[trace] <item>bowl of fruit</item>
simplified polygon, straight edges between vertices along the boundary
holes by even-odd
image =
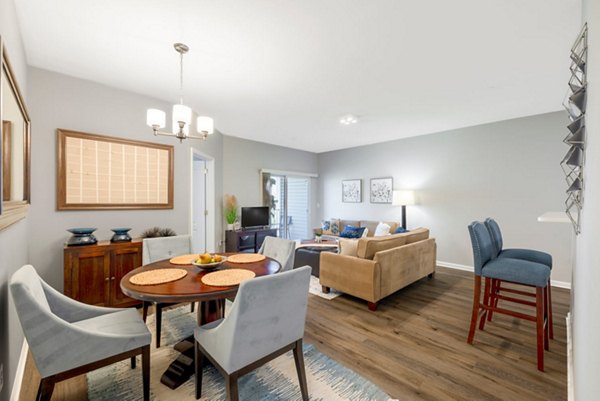
[[[204,253],[205,254],[200,254],[198,258],[192,262],[192,264],[204,270],[211,270],[215,269],[221,265],[227,260],[226,256],[216,254]]]

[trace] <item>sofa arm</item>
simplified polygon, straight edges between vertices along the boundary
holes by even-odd
[[[408,285],[426,276],[435,272],[436,260],[436,245],[434,237],[426,240],[421,241],[379,252],[375,254],[374,260],[380,264],[381,274],[381,296],[384,297],[391,294]]]
[[[320,282],[322,286],[328,287],[332,287],[342,292],[352,295],[370,302],[377,302],[380,298],[381,276],[379,263],[370,260],[327,252],[322,252],[320,256]]]

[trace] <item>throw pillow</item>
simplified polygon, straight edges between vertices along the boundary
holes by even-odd
[[[330,227],[331,235],[336,235],[336,236],[340,234],[340,219],[332,219],[334,218],[330,219]]]
[[[322,221],[322,234],[325,235],[331,235],[333,234],[331,230],[331,222],[327,220],[328,221],[323,220],[325,221]]]
[[[406,229],[401,226],[400,226],[395,230],[394,234],[402,233],[407,232],[408,232],[410,231]]]
[[[382,222],[379,222],[375,230],[374,237],[385,236],[390,234],[390,225],[387,224]]]
[[[341,232],[340,237],[347,238],[361,238],[366,228],[362,227],[356,227],[348,225],[346,225],[342,233]]]
[[[338,245],[339,249],[339,254],[343,255],[357,257],[358,241],[357,239],[350,239],[340,238]]]
[[[366,238],[368,235],[369,229],[366,227],[364,227],[364,230],[362,234],[361,238]]]

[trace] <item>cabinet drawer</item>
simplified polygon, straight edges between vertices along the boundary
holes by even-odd
[[[255,233],[243,233],[245,234],[240,234],[238,237],[238,245],[241,250],[243,248],[254,247],[255,243]]]

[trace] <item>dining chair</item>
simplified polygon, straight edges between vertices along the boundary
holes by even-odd
[[[258,252],[258,253],[273,258],[281,264],[281,268],[280,272],[288,271],[293,269],[295,252],[296,246],[296,242],[291,240],[276,237],[266,236]]]
[[[546,266],[552,271],[552,256],[548,253],[536,250],[516,248],[503,249],[503,237],[498,223],[492,218],[486,218],[484,223],[488,230],[492,239],[494,250],[496,257],[503,258],[511,258],[540,263]],[[494,303],[497,307],[500,297],[502,291],[531,297],[535,297],[534,293],[517,290],[510,288],[502,287],[501,280],[492,280],[491,296],[489,301]],[[551,283],[549,282],[547,287],[548,305],[548,315],[549,335],[550,339],[554,339],[553,330],[553,319],[551,289]],[[488,315],[488,321],[492,320],[492,311]]]
[[[15,272],[10,279],[10,290],[19,319],[32,356],[41,377],[37,395],[37,401],[50,400],[56,383],[131,357],[132,368],[135,368],[135,357],[141,353],[142,359],[143,392],[145,401],[149,400],[150,360],[150,351],[151,335],[135,308],[123,309],[98,307],[80,303],[62,294],[43,281],[31,265],[25,265]]]
[[[472,244],[474,260],[474,293],[470,327],[467,342],[472,345],[474,337],[476,322],[480,314],[479,330],[483,330],[488,312],[495,312],[535,322],[536,326],[537,350],[537,366],[540,371],[544,371],[544,349],[549,350],[549,334],[547,316],[547,292],[550,273],[549,267],[539,263],[519,259],[495,257],[495,250],[492,239],[488,230],[484,223],[476,221],[470,224],[468,228]],[[505,301],[535,307],[535,316],[509,309],[499,307],[490,301],[492,280],[496,280],[513,283],[524,284],[535,287],[535,302],[509,296],[497,296]],[[485,280],[484,299],[481,303],[481,284],[482,276]]]
[[[309,284],[311,269],[309,265],[285,272],[256,278],[242,282],[228,317],[197,327],[194,333],[195,339],[196,398],[201,398],[202,382],[202,373],[205,357],[213,364],[225,379],[228,401],[235,401],[239,400],[238,387],[238,378],[292,349],[303,401],[308,401],[308,390],[304,365],[302,343],[307,309]]]
[[[190,235],[180,235],[177,236],[150,238],[143,239],[142,262],[145,265],[157,261],[191,253],[192,244]],[[160,348],[161,336],[162,310],[167,307],[179,304],[176,303],[155,303],[156,333],[156,348]],[[152,302],[143,301],[143,319],[145,323],[149,307]],[[191,303],[191,312],[194,312],[194,303]]]

